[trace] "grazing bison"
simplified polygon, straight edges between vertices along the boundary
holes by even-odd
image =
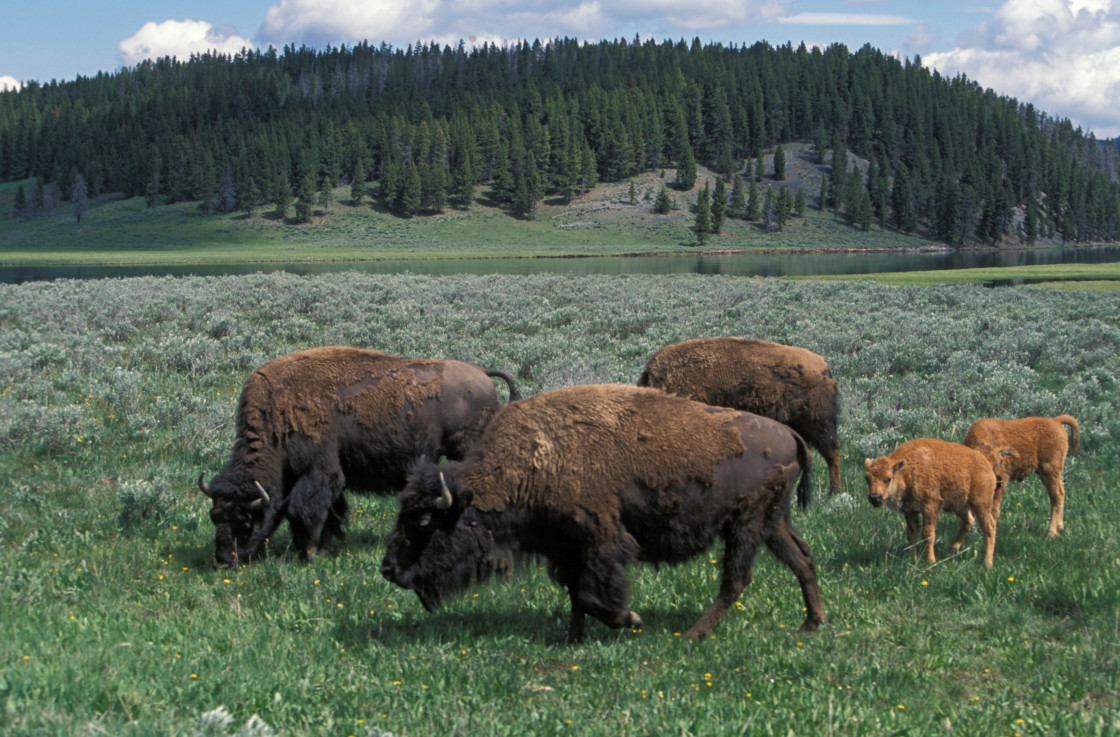
[[[403,487],[409,466],[420,456],[462,458],[498,410],[499,402],[491,376],[508,382],[511,402],[519,395],[510,376],[458,361],[406,358],[351,347],[323,347],[290,354],[267,363],[247,377],[237,409],[236,439],[230,460],[208,485],[199,476],[199,488],[213,500],[210,516],[215,525],[215,552],[218,565],[229,566],[250,560],[285,518],[289,521],[295,547],[304,557],[313,558],[317,549],[329,551],[332,536],[340,537],[348,509],[342,488],[389,493]]]
[[[706,403],[759,414],[790,426],[824,456],[829,470],[830,494],[841,491],[840,446],[837,433],[838,411],[838,388],[827,363],[821,356],[808,350],[754,339],[725,337],[694,339],[663,347],[651,357],[637,383]]]
[[[551,391],[503,408],[464,461],[441,466],[422,461],[399,496],[401,507],[381,570],[386,579],[416,592],[426,609],[436,608],[447,596],[508,567],[511,556],[522,552],[546,557],[553,579],[568,589],[571,602],[569,642],[582,640],[586,613],[613,627],[638,627],[642,619],[627,608],[630,590],[625,568],[632,562],[677,563],[706,550],[718,536],[725,542],[719,597],[685,635],[703,639],[752,580],[752,563],[759,545],[764,544],[797,575],[808,613],[801,629],[813,631],[826,620],[809,547],[793,530],[789,516],[790,497],[799,474],[798,499],[804,505],[810,500],[809,450],[799,436],[787,427],[758,415],[709,406],[649,389],[614,385],[591,385]]]
[[[972,423],[963,444],[973,447],[983,444],[1013,448],[1016,456],[1005,464],[1010,480],[1019,481],[1034,473],[1039,476],[1050,498],[1051,514],[1047,535],[1052,538],[1064,530],[1064,507],[1066,493],[1063,480],[1063,469],[1068,450],[1077,453],[1079,446],[1079,424],[1071,415],[1063,415],[1053,418],[1033,417],[1011,420],[985,418]],[[1070,426],[1069,438],[1061,425]]]
[[[984,566],[992,567],[1001,492],[997,490],[997,474],[1005,451],[988,448],[988,455],[963,445],[930,438],[920,438],[903,444],[888,456],[865,460],[869,500],[874,507],[885,506],[904,515],[909,548],[916,560],[919,526],[927,546],[925,560],[930,563],[936,562],[934,547],[938,517],[942,509],[956,514],[962,521],[957,535],[949,549],[951,554],[958,552],[974,521],[979,522],[985,545]]]

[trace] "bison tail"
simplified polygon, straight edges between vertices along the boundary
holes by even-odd
[[[495,377],[500,378],[507,383],[509,392],[509,402],[519,401],[522,398],[513,378],[504,372],[495,370],[485,370],[486,376],[493,378]]]
[[[1070,430],[1070,452],[1077,453],[1079,449],[1079,440],[1080,434],[1079,425],[1076,419],[1070,415],[1061,415],[1053,419],[1057,422],[1068,426]]]
[[[798,485],[797,494],[798,505],[803,509],[807,508],[811,502],[812,492],[811,472],[812,458],[807,444],[799,433],[793,432],[797,445],[797,457],[798,463],[801,468],[801,477]]]

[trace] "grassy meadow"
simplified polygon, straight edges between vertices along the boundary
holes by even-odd
[[[1120,553],[1115,512],[1120,491],[1120,293],[714,277],[386,276],[349,273],[304,277],[280,274],[209,278],[135,278],[0,285],[0,733],[6,735],[716,735],[1120,735]],[[236,397],[251,369],[286,352],[324,344],[353,344],[409,355],[458,358],[515,374],[525,394],[586,382],[634,382],[654,349],[691,336],[752,335],[811,348],[827,357],[842,389],[843,495],[828,497],[824,462],[816,455],[814,503],[792,517],[813,552],[830,623],[811,636],[797,632],[804,615],[796,579],[767,552],[758,554],[754,581],[706,642],[690,643],[679,637],[716,596],[720,548],[677,567],[634,567],[633,606],[646,620],[643,632],[615,631],[589,621],[587,643],[562,647],[569,603],[534,560],[432,614],[377,573],[397,503],[391,498],[355,497],[345,553],[306,564],[294,559],[285,526],[264,562],[232,571],[211,568],[213,529],[195,478],[218,471],[230,451]],[[1037,478],[1013,485],[1004,501],[993,570],[981,566],[977,531],[957,557],[945,557],[957,518],[943,519],[936,566],[914,562],[905,550],[902,517],[867,504],[862,462],[919,435],[960,440],[973,418],[1071,413],[1082,423],[1082,452],[1067,462],[1066,533],[1047,541],[1048,501]]]
[[[250,217],[244,211],[204,215],[196,201],[147,207],[143,197],[106,196],[92,202],[79,225],[69,204],[59,204],[49,215],[18,223],[8,217],[0,217],[0,265],[184,264],[281,262],[636,254],[695,249],[691,208],[704,181],[714,181],[714,174],[704,168],[695,188],[689,192],[670,191],[678,207],[665,216],[651,213],[652,197],[675,176],[672,169],[634,177],[636,204],[629,203],[629,182],[601,184],[569,203],[549,198],[542,202],[533,221],[516,218],[488,198],[488,190],[480,189],[470,208],[448,208],[436,215],[406,218],[388,213],[373,196],[354,205],[348,187],[336,188],[331,214],[318,211],[310,224],[276,217],[273,205],[256,208]],[[866,232],[851,228],[837,216],[809,207],[803,218],[793,218],[782,232],[767,232],[756,223],[726,219],[722,235],[708,239],[706,250],[826,247],[840,249],[920,247],[929,243],[926,239],[875,229]],[[806,143],[790,149],[787,181],[763,181],[760,186],[803,188],[814,202],[825,167],[817,166]],[[18,182],[0,183],[0,213],[11,213]]]

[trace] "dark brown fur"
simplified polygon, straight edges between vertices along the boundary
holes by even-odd
[[[409,466],[420,456],[462,458],[500,407],[491,376],[498,376],[509,382],[511,400],[519,397],[510,377],[458,361],[405,358],[358,348],[331,346],[298,352],[273,360],[253,372],[245,382],[238,405],[236,441],[230,460],[209,485],[199,484],[213,500],[211,517],[216,527],[216,558],[222,566],[248,561],[285,518],[289,520],[296,549],[309,558],[319,549],[329,549],[331,537],[339,537],[348,511],[343,488],[388,493],[403,487]]]
[[[994,447],[1009,447],[1015,451],[1015,455],[1007,459],[1004,466],[1011,480],[1020,481],[1032,474],[1037,474],[1047,491],[1051,505],[1051,514],[1047,537],[1053,537],[1064,531],[1064,511],[1066,492],[1063,480],[1064,462],[1069,451],[1076,453],[1079,447],[1079,424],[1071,415],[1062,415],[1054,418],[1032,417],[1009,420],[986,418],[973,422],[963,443],[974,448],[984,444]],[[1062,424],[1071,428],[1068,439]]]
[[[641,618],[627,608],[629,589],[625,566],[636,561],[677,563],[705,551],[718,536],[725,541],[723,572],[718,599],[686,635],[704,638],[750,582],[756,548],[763,543],[794,571],[802,587],[807,613],[803,628],[814,631],[825,618],[809,548],[790,526],[789,509],[793,488],[800,474],[799,498],[808,503],[808,450],[801,438],[783,425],[753,414],[709,406],[649,389],[599,384],[552,391],[502,409],[464,461],[440,466],[428,463],[417,469],[401,497],[401,512],[389,540],[382,572],[389,580],[416,591],[427,608],[435,607],[448,595],[505,568],[514,552],[546,556],[555,579],[569,590],[572,607],[569,641],[582,639],[586,613],[613,627],[638,626]],[[450,494],[441,505],[441,476]]]
[[[758,340],[732,337],[694,339],[661,348],[650,359],[638,382],[638,386],[648,386],[706,403],[756,413],[790,426],[824,457],[829,467],[830,494],[841,491],[840,448],[837,432],[838,412],[838,388],[826,361],[819,355],[805,349]]]

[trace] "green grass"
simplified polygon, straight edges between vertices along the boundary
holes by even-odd
[[[661,277],[282,275],[117,279],[0,285],[0,734],[142,735],[247,734],[253,714],[281,735],[446,734],[537,735],[883,734],[1120,735],[1120,551],[1115,520],[1120,424],[1120,295],[1079,291],[775,280],[687,275]],[[684,642],[679,636],[715,598],[720,548],[676,567],[635,567],[633,606],[646,620],[643,632],[616,632],[591,622],[586,644],[566,648],[567,599],[533,560],[430,615],[411,593],[383,582],[377,571],[395,510],[394,499],[356,497],[346,552],[305,565],[293,558],[286,528],[277,533],[269,560],[232,572],[210,568],[213,529],[194,479],[217,470],[229,454],[237,392],[251,368],[288,351],[329,343],[363,345],[408,355],[454,357],[513,372],[527,394],[581,382],[633,382],[655,348],[683,338],[719,334],[750,335],[808,347],[827,356],[841,387],[845,495],[828,499],[824,464],[816,459],[814,505],[793,512],[794,524],[812,547],[830,622],[815,635],[801,635],[802,602],[794,577],[767,553],[759,553],[754,582],[705,643]],[[1068,462],[1066,534],[1046,541],[1048,504],[1037,479],[1013,485],[1003,503],[993,571],[978,561],[979,535],[973,532],[962,555],[927,567],[905,555],[902,518],[866,504],[861,462],[917,435],[960,439],[973,418],[1066,412],[1081,420],[1083,452]],[[199,727],[219,705],[232,715],[229,727],[204,731]],[[957,522],[941,528],[941,557]]]
[[[1051,264],[1023,266],[861,274],[855,275],[812,277],[820,280],[843,281],[853,280],[877,282],[890,285],[984,284],[1019,283],[1046,287],[1100,291],[1120,291],[1120,263],[1081,264],[1070,264]]]

